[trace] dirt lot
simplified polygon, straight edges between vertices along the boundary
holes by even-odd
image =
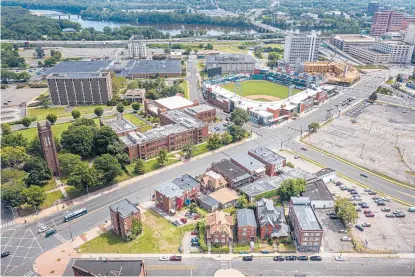
[[[324,126],[315,134],[306,138],[306,141],[319,148],[370,169],[379,172],[415,186],[415,111],[411,111],[400,107],[377,105],[370,105],[360,106],[355,107],[346,114],[336,119],[331,123]],[[358,123],[352,123],[350,118],[356,118]]]

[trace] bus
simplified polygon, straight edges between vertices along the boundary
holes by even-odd
[[[64,222],[67,222],[72,220],[83,215],[87,214],[87,209],[80,209],[80,210],[69,213],[64,217]]]

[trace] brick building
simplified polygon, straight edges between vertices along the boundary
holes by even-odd
[[[265,176],[266,167],[264,163],[263,163],[257,159],[246,153],[238,153],[231,156],[230,161],[253,176],[254,179],[259,179]]]
[[[388,32],[398,32],[401,30],[404,16],[404,12],[387,11],[384,11],[380,12],[375,12],[372,21],[370,35],[378,37],[383,35]]]
[[[204,104],[200,105],[199,105],[187,108],[184,109],[185,112],[193,117],[198,119],[204,122],[211,123],[211,122],[215,122],[216,118],[216,110],[214,107]]]
[[[265,147],[260,146],[260,147],[253,149],[249,150],[248,153],[251,156],[255,158],[264,164],[265,164],[266,169],[265,173],[269,176],[275,176],[279,174],[279,173],[283,168],[286,164],[286,159],[283,157],[277,154],[273,151]]]
[[[124,199],[110,206],[110,214],[111,222],[113,227],[113,231],[117,234],[122,236],[122,238],[127,240],[129,235],[129,230],[131,227],[133,219],[141,220],[140,210],[135,206],[127,199]]]
[[[106,119],[100,118],[99,121],[100,122],[100,126],[107,126],[111,128],[119,137],[127,135],[129,133],[135,132],[139,131],[140,128],[136,126],[132,123],[126,119],[120,114],[113,118]]]
[[[301,252],[319,252],[322,240],[323,234],[323,229],[317,218],[311,205],[311,200],[307,197],[291,197],[289,207],[289,216],[294,229],[294,238],[297,242],[297,250]]]
[[[151,114],[155,116],[157,116],[167,111],[176,110],[181,110],[198,105],[198,101],[191,101],[181,96],[177,95],[176,96],[168,97],[155,100],[151,100],[147,99],[144,103],[144,107],[146,112]]]
[[[228,184],[231,188],[235,188],[253,182],[254,178],[248,173],[247,172],[236,165],[229,160],[225,159],[222,160],[218,162],[212,163],[211,168],[211,170],[217,173],[222,175],[228,183]]]
[[[122,260],[118,259],[113,260],[105,258],[104,260],[98,259],[75,259],[72,265],[72,269],[75,276],[146,276],[146,271],[143,260],[135,259]]]
[[[243,208],[245,209],[238,209],[236,214],[237,232],[238,242],[241,243],[247,243],[254,242],[256,241],[256,237],[257,227],[254,211],[251,209]]]
[[[227,245],[233,241],[233,231],[234,225],[232,215],[226,214],[222,211],[216,211],[206,216],[206,240],[208,244],[212,244],[219,243],[217,244]]]
[[[213,171],[209,170],[202,175],[201,179],[202,191],[205,192],[212,192],[220,189],[226,187],[227,183],[227,182],[223,176]]]
[[[274,206],[273,200],[262,198],[261,200],[257,201],[256,205],[257,209],[256,209],[258,224],[258,234],[261,239],[275,238],[288,237],[290,232],[289,227],[286,223],[283,207],[279,206]]]

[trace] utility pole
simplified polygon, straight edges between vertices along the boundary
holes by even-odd
[[[397,136],[395,144],[395,148],[397,145],[397,144],[399,136]]]
[[[362,147],[360,157],[362,157],[363,152],[365,144],[363,144]]]
[[[372,120],[370,127],[369,133],[370,133],[372,128],[373,122]]]

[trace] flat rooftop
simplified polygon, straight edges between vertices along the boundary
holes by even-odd
[[[225,63],[256,63],[256,61],[251,55],[237,54],[218,54],[216,55],[210,55],[206,57],[206,63],[220,63],[218,64]]]
[[[53,73],[47,76],[46,78],[49,79],[79,79],[98,78],[103,78],[109,75],[111,73],[107,72],[89,73],[73,73],[69,72],[71,73]]]
[[[265,164],[264,164],[258,160],[251,156],[246,153],[239,153],[231,156],[231,161],[233,160],[242,166],[250,171],[258,171],[258,173],[261,171],[265,171]]]
[[[226,204],[227,203],[235,200],[238,199],[238,194],[236,191],[226,187],[221,189],[220,189],[208,195],[210,197],[222,204]]]
[[[126,91],[125,96],[135,96],[144,97],[144,96],[146,92],[147,91],[143,88],[136,88],[138,89],[133,89],[127,90],[127,93]]]
[[[323,180],[317,180],[317,181],[309,183],[306,186],[306,191],[302,193],[302,195],[311,199],[312,200],[319,200],[330,201],[334,200],[330,192],[325,184]]]
[[[345,42],[375,42],[375,38],[368,36],[356,34],[339,34],[334,36],[335,39],[342,40]]]
[[[132,132],[124,136],[119,137],[125,144],[130,146],[159,139],[164,138],[172,134],[175,134],[187,131],[190,128],[180,124],[171,124],[155,128],[143,133],[139,132]]]
[[[325,176],[323,175],[329,174],[335,172],[337,172],[333,169],[329,168],[324,168],[315,173],[315,176],[318,177]]]
[[[206,104],[201,104],[203,105],[192,106],[194,107],[185,108],[184,111],[192,115],[196,115],[200,113],[210,111],[215,109],[215,108],[211,106]]]
[[[115,212],[118,212],[121,216],[123,219],[127,218],[132,214],[139,212],[139,209],[135,206],[128,200],[126,199],[124,199],[110,206],[110,209]]]
[[[49,75],[53,73],[98,73],[109,68],[109,66],[113,64],[113,60],[100,60],[96,61],[63,61],[58,64],[52,68],[44,72],[42,75],[45,76]]]
[[[273,151],[265,147],[261,146],[250,150],[248,151],[260,157],[269,164],[278,164],[282,163],[285,159],[285,158],[277,154]]]
[[[170,110],[178,109],[186,107],[191,106],[194,104],[193,102],[181,96],[173,96],[171,97],[163,98],[155,100],[154,101],[160,105],[161,105]]]
[[[180,197],[183,195],[184,191],[179,186],[172,182],[166,182],[154,188],[154,190],[158,192],[166,197],[170,198],[175,197]]]
[[[230,160],[224,159],[220,161],[212,164],[212,167],[216,168],[224,177],[227,177],[237,182],[245,179],[251,177],[251,175],[230,161]]]
[[[187,174],[185,174],[178,178],[174,179],[172,182],[185,191],[193,188],[199,185],[200,183],[199,181]]]
[[[181,74],[181,60],[133,60],[128,63],[126,67],[120,74],[126,76],[134,74],[155,74],[172,73]]]
[[[111,128],[114,132],[118,133],[122,133],[123,132],[137,129],[137,127],[133,124],[124,118],[117,117],[115,118],[114,118],[102,120],[103,123]]]
[[[201,128],[205,126],[207,124],[202,121],[198,119],[194,118],[186,113],[180,110],[172,110],[165,112],[162,114],[177,124],[181,124],[189,128]]]
[[[309,205],[293,205],[293,209],[296,216],[298,220],[300,226],[303,231],[310,230],[323,230],[311,206]]]

